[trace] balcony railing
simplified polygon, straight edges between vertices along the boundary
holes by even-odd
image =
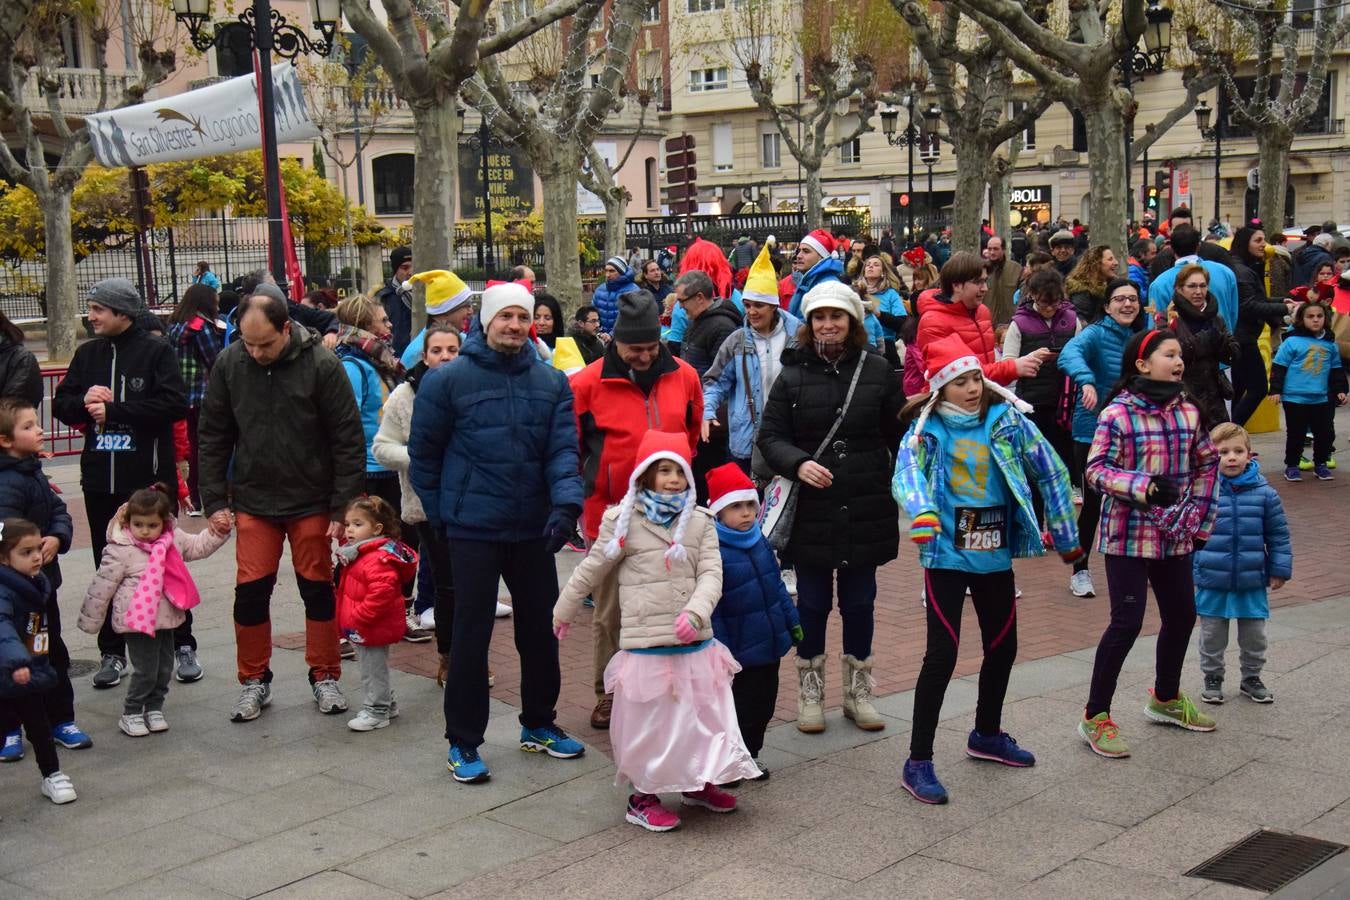
[[[103,90],[106,81],[106,103],[110,106],[117,104],[126,88],[135,81],[135,75],[128,73],[103,72],[97,69],[69,68],[55,69],[61,111],[68,116],[79,116],[98,111]],[[47,117],[47,100],[35,78],[30,78],[25,86],[23,99],[33,116]]]

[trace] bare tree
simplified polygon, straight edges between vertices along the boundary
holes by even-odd
[[[48,353],[51,360],[67,360],[73,355],[80,316],[76,295],[72,235],[71,197],[80,176],[94,157],[88,129],[76,126],[70,95],[77,93],[84,103],[81,114],[142,102],[147,90],[164,79],[175,67],[175,55],[167,40],[175,24],[167,4],[146,3],[124,18],[120,4],[88,4],[74,0],[10,0],[0,21],[0,125],[15,136],[22,149],[19,156],[0,140],[0,168],[8,178],[31,189],[36,196],[44,216]],[[61,72],[66,63],[61,31],[82,26],[88,29],[93,49],[94,83],[74,84]],[[108,70],[107,49],[115,29],[134,52],[140,69],[119,80]]]
[[[633,199],[630,191],[617,180],[617,175],[626,165],[641,136],[652,98],[649,86],[639,88],[636,99],[640,110],[638,121],[624,151],[612,165],[599,152],[593,143],[586,148],[587,164],[577,176],[582,187],[594,194],[602,201],[605,213],[605,257],[626,254],[626,213],[628,203]]]
[[[620,109],[640,20],[647,7],[647,0],[616,0],[605,26],[605,0],[584,0],[565,28],[558,31],[560,61],[553,72],[524,70],[525,79],[513,83],[499,59],[482,59],[476,75],[462,85],[466,101],[478,110],[496,136],[520,148],[528,156],[542,184],[546,275],[549,287],[566,310],[580,305],[582,293],[576,222],[577,214],[576,188],[584,157],[609,115]],[[605,30],[604,40],[593,40],[592,31]]]
[[[1250,41],[1254,81],[1249,95],[1244,96],[1236,81],[1241,57],[1225,50],[1211,35],[1191,27],[1186,34],[1191,48],[1220,74],[1222,96],[1217,115],[1251,130],[1257,140],[1259,181],[1258,215],[1268,228],[1282,228],[1290,152],[1295,135],[1316,113],[1323,91],[1332,52],[1350,33],[1350,16],[1341,15],[1338,3],[1318,2],[1312,27],[1312,47],[1305,60],[1299,56],[1299,32],[1287,19],[1289,7],[1283,3],[1264,3],[1251,0],[1225,0],[1222,8],[1231,21]]]

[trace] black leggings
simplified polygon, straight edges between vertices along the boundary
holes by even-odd
[[[423,561],[429,565],[431,578],[435,586],[434,599],[434,612],[437,649],[440,654],[449,654],[453,627],[455,595],[449,544],[444,534],[425,521],[415,525]]]
[[[1078,517],[1078,528],[1083,556],[1073,564],[1073,571],[1087,571],[1089,562],[1089,555],[1095,542],[1102,505],[1102,494],[1088,487],[1085,476],[1086,465],[1091,446],[1089,443],[1075,442],[1074,447],[1075,464],[1082,476],[1082,490],[1083,500]]]
[[[933,740],[946,690],[956,665],[966,587],[970,587],[972,603],[979,623],[984,653],[979,679],[975,726],[980,735],[993,736],[1000,731],[1001,713],[1011,671],[1017,652],[1016,610],[1014,576],[1012,570],[983,574],[946,569],[926,569],[925,574],[925,602],[927,626],[927,648],[915,690],[910,759],[931,761]]]
[[[1245,344],[1239,344],[1239,353],[1232,366],[1231,372],[1234,394],[1232,401],[1232,422],[1245,426],[1247,421],[1254,413],[1268,393],[1268,383],[1265,363],[1257,343]]]
[[[21,724],[34,751],[34,756],[42,775],[46,777],[60,770],[55,742],[51,732],[52,722],[47,718],[45,697],[37,694],[26,694],[21,696],[8,698],[2,701],[7,717],[11,715]]]
[[[1286,423],[1286,443],[1284,463],[1286,467],[1297,467],[1304,452],[1304,438],[1310,431],[1313,437],[1312,459],[1316,465],[1324,465],[1330,457],[1334,440],[1334,423],[1335,409],[1331,403],[1309,404],[1296,403],[1285,401],[1283,405]]]
[[[770,664],[744,667],[732,679],[732,693],[741,735],[752,757],[757,758],[761,752],[767,727],[774,715],[779,684],[779,664],[775,662]]]
[[[1157,641],[1154,695],[1161,701],[1170,701],[1178,696],[1181,671],[1196,618],[1191,554],[1160,559],[1147,559],[1107,554],[1105,564],[1110,600],[1110,622],[1100,641],[1095,658],[1086,713],[1088,718],[1109,711],[1121,668],[1142,627],[1149,585],[1153,588],[1161,622]]]

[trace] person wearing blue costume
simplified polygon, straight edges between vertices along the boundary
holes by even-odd
[[[1235,332],[1238,322],[1239,306],[1236,274],[1228,265],[1198,256],[1201,233],[1190,225],[1178,225],[1172,230],[1171,243],[1176,259],[1175,264],[1158,275],[1150,285],[1148,293],[1149,306],[1159,322],[1166,322],[1176,285],[1177,276],[1186,265],[1194,263],[1202,266],[1209,274],[1209,290],[1218,305],[1219,315],[1230,332]]]
[[[832,235],[824,229],[816,229],[799,241],[797,253],[794,262],[794,270],[803,274],[790,301],[788,312],[800,319],[803,299],[814,286],[826,281],[845,281],[843,263],[833,257],[836,244]]]
[[[1002,707],[1018,644],[1013,559],[1044,555],[1045,549],[1032,501],[1030,483],[1034,479],[1045,498],[1047,524],[1052,543],[1066,563],[1082,555],[1074,520],[1069,474],[1055,451],[1025,415],[1032,407],[982,375],[980,363],[957,334],[931,343],[925,352],[929,393],[912,401],[901,414],[901,424],[912,423],[900,444],[891,492],[911,518],[910,539],[920,546],[920,562],[924,569],[927,648],[915,692],[909,757],[902,769],[902,786],[922,803],[943,804],[949,799],[933,768],[933,743],[945,693],[956,665],[963,608],[968,590],[977,616],[984,650],[973,731],[968,735],[967,756],[1015,767],[1032,767],[1036,758],[1000,728]]]
[[[601,317],[601,330],[606,333],[611,333],[618,316],[618,297],[639,289],[635,282],[635,273],[622,257],[616,256],[607,259],[604,268],[605,281],[594,288],[590,304],[595,306]]]
[[[409,343],[401,355],[401,362],[405,369],[410,370],[422,360],[427,327],[439,324],[449,324],[462,334],[466,331],[465,325],[472,313],[472,290],[453,272],[442,270],[432,270],[415,274],[409,277],[409,282],[419,282],[425,284],[425,298],[427,317],[426,325]]]

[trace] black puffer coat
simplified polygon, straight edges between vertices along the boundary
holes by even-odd
[[[792,535],[782,558],[787,561],[834,568],[878,566],[896,558],[898,550],[898,510],[890,491],[894,453],[899,437],[898,413],[905,399],[899,382],[885,358],[872,351],[851,351],[835,365],[826,364],[810,346],[786,349],[782,355],[783,369],[771,388],[757,442],[768,465],[779,474],[795,479],[798,467],[813,455],[836,419],[857,364],[865,366],[844,420],[828,447],[816,460],[833,474],[832,486],[822,490],[800,484]]]
[[[1228,421],[1225,401],[1233,397],[1233,389],[1228,377],[1221,372],[1220,364],[1231,364],[1237,359],[1238,343],[1218,314],[1218,305],[1211,293],[1208,298],[1204,311],[1198,313],[1178,291],[1173,297],[1171,307],[1172,317],[1171,324],[1180,342],[1185,366],[1183,381],[1186,393],[1200,410],[1203,428],[1207,432],[1217,424]]]

